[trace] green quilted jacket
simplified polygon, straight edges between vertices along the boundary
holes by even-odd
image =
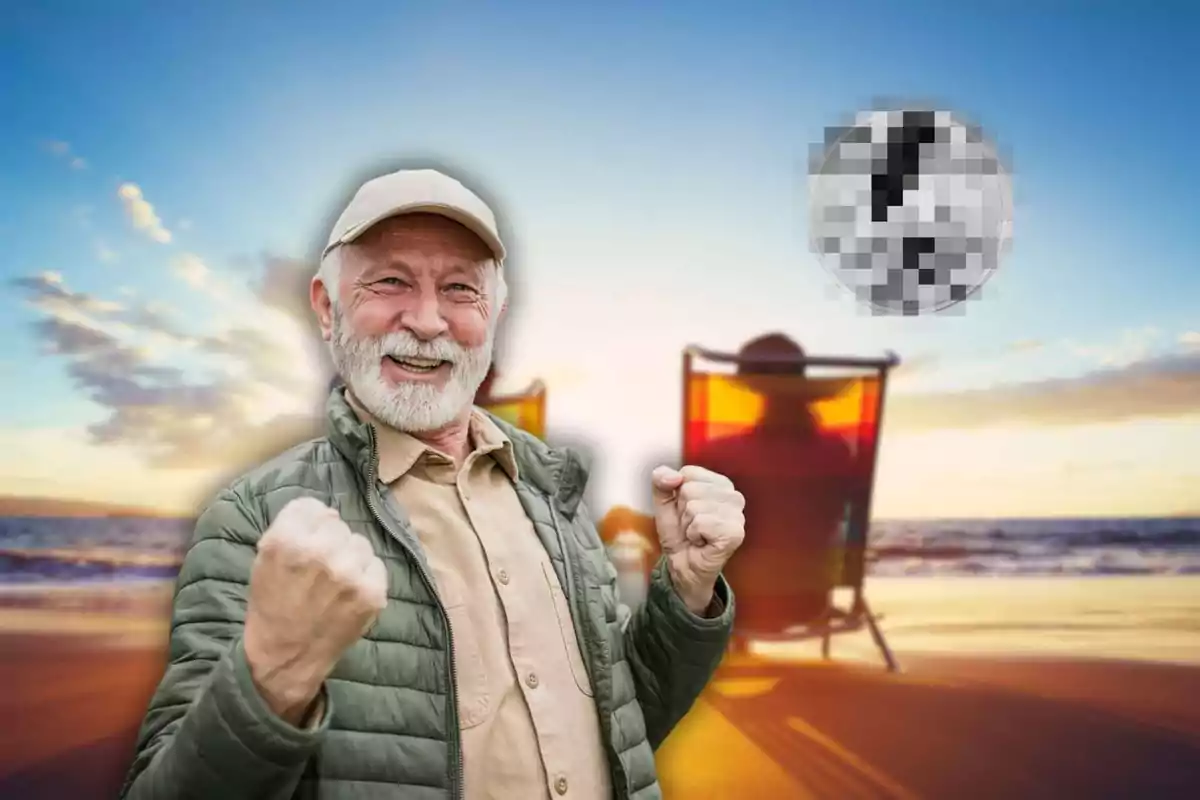
[[[134,760],[121,795],[129,800],[340,798],[461,798],[462,772],[450,628],[421,549],[403,511],[378,480],[375,429],[358,421],[338,388],[328,399],[328,436],[299,445],[245,475],[221,492],[200,516],[176,585],[167,668],[142,724]],[[515,488],[567,592],[583,657],[592,681],[616,797],[643,800],[661,797],[653,753],[703,690],[726,648],[734,613],[734,597],[723,578],[717,586],[724,610],[717,618],[697,618],[677,598],[662,562],[655,568],[648,597],[634,614],[616,598],[615,574],[582,501],[587,472],[573,451],[552,449],[534,437],[492,417],[512,441],[521,479]],[[310,495],[338,510],[351,529],[370,538],[388,570],[390,603],[370,631],[346,652],[326,682],[326,715],[313,730],[299,730],[271,714],[254,688],[240,641],[256,541],[287,501]]]

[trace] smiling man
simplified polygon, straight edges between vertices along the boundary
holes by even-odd
[[[363,184],[335,225],[310,294],[341,381],[327,400],[328,435],[300,445],[235,481],[201,515],[176,588],[169,665],[147,713],[123,796],[135,800],[175,798],[582,798],[660,798],[653,752],[693,703],[723,656],[731,631],[734,599],[720,572],[744,536],[743,499],[726,478],[698,467],[658,468],[651,477],[663,555],[636,614],[618,600],[614,572],[582,499],[587,472],[574,452],[554,449],[472,405],[489,367],[497,323],[505,307],[504,249],[492,210],[461,183],[432,169],[390,173]]]

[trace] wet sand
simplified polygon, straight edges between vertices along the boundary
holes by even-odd
[[[0,635],[0,719],[7,721],[0,729],[0,798],[114,798],[132,757],[137,729],[166,663],[165,625],[155,645],[146,636],[135,640],[104,635],[74,633],[53,635],[21,633]]]
[[[743,656],[724,665],[703,698],[658,753],[667,798],[913,798],[1190,797],[1200,788],[1200,671],[1197,667],[1115,661],[906,656],[902,675],[863,663],[783,663]],[[27,798],[112,798],[124,776],[142,713],[166,658],[162,647],[118,645],[99,637],[11,635],[0,638],[0,680],[5,689],[0,711],[10,722],[0,733],[0,796]]]
[[[1016,596],[995,581],[935,585],[903,584],[890,599],[886,583],[877,591],[888,634],[904,671],[887,674],[863,634],[835,639],[833,663],[761,652],[727,659],[703,697],[658,754],[667,798],[753,798],[937,798],[1200,797],[1200,666],[1102,656],[1142,651],[1150,638],[1161,642],[1161,653],[1195,654],[1193,582],[1085,582],[1074,588],[1052,578],[1044,590],[1029,581],[1019,584],[1027,611],[996,599]],[[164,666],[169,592],[162,586],[135,591],[127,587],[6,592],[0,602],[0,798],[113,798],[123,780],[143,712]],[[1073,642],[1069,635],[1082,618],[1103,618],[1105,627]],[[986,617],[1003,605],[1003,620]],[[1046,623],[1061,617],[1062,631]]]
[[[658,754],[667,798],[811,797],[828,798],[1002,798],[1125,797],[1186,798],[1200,796],[1200,667],[1109,660],[901,656],[905,671],[897,675],[863,663],[781,663],[746,657],[728,660],[692,714],[684,720]]]

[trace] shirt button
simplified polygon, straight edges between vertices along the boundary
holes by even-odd
[[[527,685],[531,688],[536,688],[539,684],[539,679],[535,673],[531,673],[527,676],[526,681]]]
[[[568,790],[568,782],[565,776],[559,776],[555,783],[555,790],[560,795],[565,795]]]
[[[501,584],[507,585],[509,581],[509,576],[506,570],[500,569],[497,574],[497,578]]]

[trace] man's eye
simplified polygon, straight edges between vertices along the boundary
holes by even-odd
[[[475,288],[469,285],[458,283],[447,286],[448,290],[454,292],[463,292],[474,293],[476,292]]]
[[[380,285],[402,287],[408,285],[402,279],[395,277],[386,277],[375,282]]]

